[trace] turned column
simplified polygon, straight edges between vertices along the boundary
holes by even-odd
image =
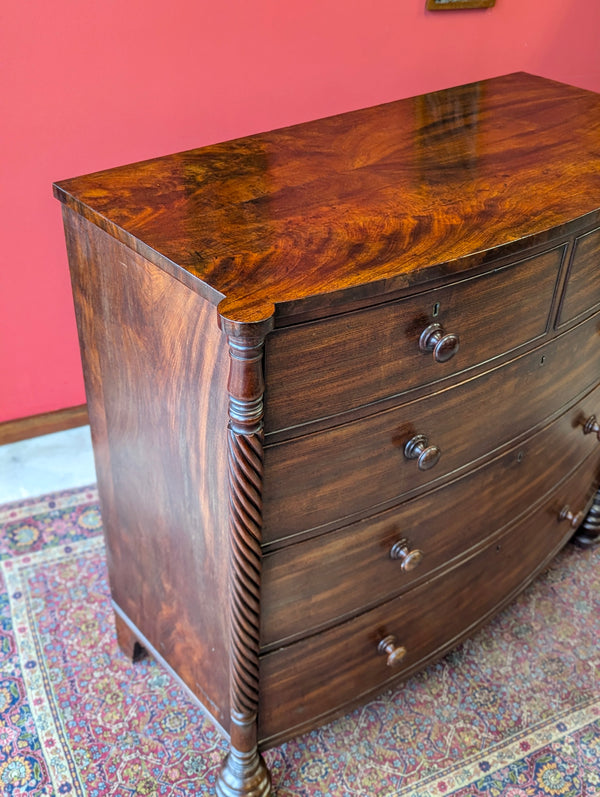
[[[230,750],[223,764],[216,787],[218,797],[267,797],[272,794],[270,775],[257,746],[261,556],[263,447],[263,349],[265,336],[272,327],[272,318],[250,324],[239,324],[220,316],[220,326],[228,337],[230,368],[228,385],[229,401],[228,455],[229,497],[229,565],[230,632]]]
[[[590,547],[600,543],[600,488],[598,488],[595,493],[592,505],[583,521],[579,527],[574,537],[574,541],[579,545],[583,547]]]

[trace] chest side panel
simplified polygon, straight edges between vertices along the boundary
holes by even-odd
[[[228,715],[227,624],[227,453],[226,448],[228,359],[213,305],[149,262],[67,209],[66,231],[105,529],[111,587],[114,602],[214,715],[226,727]]]

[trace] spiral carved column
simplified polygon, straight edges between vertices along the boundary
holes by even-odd
[[[575,534],[574,541],[579,545],[583,547],[591,547],[600,543],[600,488],[598,488],[594,496],[593,502],[585,518]]]
[[[257,747],[257,728],[259,657],[263,451],[263,343],[270,324],[236,325],[221,318],[221,324],[228,336],[230,355],[228,453],[230,548],[230,568],[229,572],[231,644],[230,661],[230,750],[223,764],[216,787],[218,797],[267,797],[272,794],[270,775]]]

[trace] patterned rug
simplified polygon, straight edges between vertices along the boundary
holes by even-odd
[[[600,618],[598,553],[568,547],[520,599],[455,652],[404,684],[333,723],[265,753],[279,797],[556,797],[600,796],[600,689],[598,685]],[[96,491],[92,487],[0,507],[0,794],[12,797],[165,795],[171,797],[211,794],[226,745],[211,724],[158,665],[148,660],[132,666],[118,649],[114,634]]]

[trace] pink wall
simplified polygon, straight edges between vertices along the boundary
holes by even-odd
[[[423,0],[115,0],[93,3],[76,0],[5,0],[0,28],[0,109],[2,145],[1,239],[4,262],[0,271],[0,422],[85,402],[58,202],[51,198],[51,181],[123,163],[521,69],[600,91],[600,58],[596,49],[600,28],[600,4],[591,0],[498,0],[494,10],[426,13]]]

